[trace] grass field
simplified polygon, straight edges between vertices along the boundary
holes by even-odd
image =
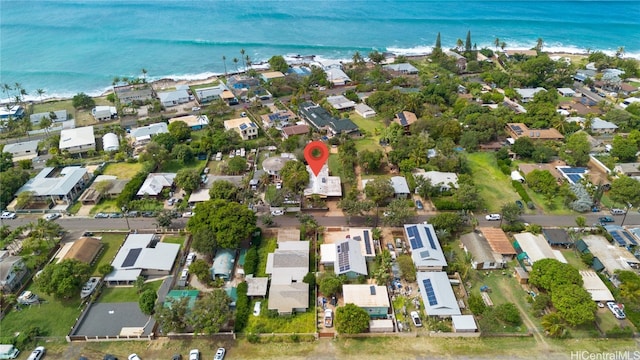
[[[259,261],[257,271],[256,277],[263,277],[267,276],[266,272],[267,257],[269,253],[274,252],[277,246],[277,239],[273,238],[268,239],[263,239],[258,250]]]
[[[551,206],[547,202],[543,195],[536,193],[529,189],[525,184],[525,188],[538,209],[542,209],[545,214],[554,215],[570,215],[576,213],[564,205],[564,197],[560,196],[556,196],[553,200]]]
[[[520,198],[511,185],[511,180],[510,176],[503,174],[498,168],[495,157],[492,153],[484,152],[475,152],[477,153],[467,154],[467,157],[474,181],[477,186],[484,201],[484,206],[488,211],[493,212],[499,211],[502,206],[507,203],[512,203]]]
[[[283,316],[269,317],[267,314],[267,301],[263,300],[261,302],[261,314],[258,316],[250,315],[249,318],[248,323],[244,331],[246,333],[312,333],[316,331],[315,322],[315,312],[314,308],[309,308],[306,313],[295,314],[291,316]],[[250,308],[253,309],[253,301]]]
[[[562,250],[561,252],[569,264],[579,270],[588,270],[589,268],[581,259],[577,253],[573,250]]]
[[[139,292],[137,288],[133,287],[106,287],[102,289],[102,294],[98,300],[98,302],[103,303],[134,302],[137,302],[141,293],[144,291],[151,289],[157,292],[162,283],[162,280],[153,281],[145,283],[143,290]]]
[[[121,212],[121,210],[118,206],[117,203],[117,199],[102,199],[99,203],[91,208],[90,213],[91,215],[101,212],[105,213],[106,212]]]
[[[174,236],[166,235],[162,237],[162,242],[167,243],[178,244],[181,246],[181,250],[184,246],[185,240],[186,240],[185,236]]]
[[[355,141],[356,147],[359,151],[365,150],[372,150],[383,149],[379,144],[380,136],[376,135],[384,128],[384,124],[380,121],[373,119],[366,119],[354,113],[350,113],[349,117],[360,129],[365,135],[364,137]]]
[[[47,302],[40,305],[22,306],[22,310],[18,311],[12,310],[0,323],[0,336],[10,336],[15,333],[27,330],[31,326],[39,327],[44,336],[66,336],[80,313],[80,298],[79,294],[68,300],[59,300],[42,292],[32,284],[28,289],[32,291]]]
[[[143,168],[143,164],[139,163],[131,163],[121,162],[119,163],[109,163],[105,168],[103,172],[104,175],[111,175],[116,176],[120,179],[130,179]]]
[[[199,169],[204,167],[206,160],[194,160],[193,162],[185,164],[177,160],[171,160],[162,166],[162,172],[177,172],[182,169]]]
[[[102,251],[96,260],[92,276],[96,276],[99,275],[97,270],[101,265],[106,264],[110,264],[119,249],[125,238],[125,234],[118,234],[105,233],[101,234],[93,234],[96,236],[100,236],[103,247]]]

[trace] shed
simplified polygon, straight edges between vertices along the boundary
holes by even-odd
[[[519,171],[515,170],[511,172],[511,179],[514,181],[518,181],[522,183],[526,182],[525,181],[525,178],[521,175]]]
[[[453,331],[457,333],[468,332],[475,332],[478,330],[473,315],[455,315],[451,316],[453,328]]]
[[[586,253],[590,253],[588,246],[582,239],[578,239],[580,240],[576,241],[575,246],[578,251],[583,254]]]
[[[394,332],[394,327],[393,320],[389,319],[381,319],[377,320],[370,320],[369,325],[369,332],[372,333],[390,333]]]
[[[235,259],[236,254],[235,250],[227,249],[218,250],[214,259],[213,264],[210,270],[211,272],[211,276],[214,280],[217,277],[223,278],[225,280],[229,280],[231,276]]]
[[[247,286],[248,284],[247,296],[252,297],[265,297],[267,292],[268,282],[268,277],[257,277],[249,276],[246,278]]]
[[[86,237],[82,237],[74,242],[67,253],[59,260],[75,259],[88,264],[92,264],[96,257],[99,253],[101,249],[103,244],[100,240],[96,238]]]
[[[524,269],[518,266],[516,266],[515,269],[515,276],[519,283],[522,284],[527,284],[528,282],[529,277],[529,273]]]
[[[103,150],[108,152],[111,151],[118,151],[119,149],[119,140],[117,135],[113,133],[106,133],[102,138],[103,146]]]
[[[573,245],[573,241],[564,229],[543,229],[543,234],[549,245],[554,246],[560,246],[569,247]]]

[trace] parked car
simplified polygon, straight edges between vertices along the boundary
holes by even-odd
[[[413,311],[410,314],[411,318],[413,322],[414,326],[418,327],[422,327],[422,323],[418,313],[419,312]]]
[[[175,354],[172,356],[172,360],[182,360],[182,355],[180,354]]]
[[[106,354],[103,358],[103,360],[118,360],[118,358],[111,354]]]
[[[94,236],[94,233],[89,231],[85,231],[87,232],[84,232],[82,236],[86,237],[90,237]]]
[[[58,213],[49,213],[51,214],[46,214],[44,218],[48,221],[52,221],[57,219],[61,217],[62,216]]]
[[[192,107],[191,111],[196,112],[196,111],[200,111],[202,109],[199,107]]]
[[[130,211],[125,214],[125,217],[136,217],[140,216],[140,212],[136,211]]]
[[[416,200],[415,203],[417,209],[420,210],[424,209],[424,208],[423,204],[421,200]]]
[[[515,202],[517,206],[521,209],[524,209],[524,205],[522,201],[520,200],[516,200]]]
[[[626,212],[627,211],[623,209],[619,209],[615,208],[613,209],[611,209],[611,214],[614,215],[624,215]]]
[[[186,259],[185,266],[188,267],[194,262],[196,258],[196,254],[192,252],[190,253],[189,253]]]
[[[259,301],[254,304],[253,315],[255,316],[259,316],[261,311],[261,302]]]
[[[499,221],[501,219],[501,215],[499,214],[489,214],[485,216],[485,219],[489,221]]]
[[[29,356],[27,359],[28,360],[41,360],[44,355],[46,351],[44,347],[42,346],[38,346]]]
[[[198,349],[191,349],[189,353],[189,360],[200,360],[200,353]]]
[[[614,219],[610,216],[603,216],[598,218],[598,221],[602,223],[607,223],[614,222]]]
[[[225,348],[218,348],[214,357],[214,360],[223,360],[225,356],[226,352]]]
[[[282,183],[283,182],[280,181],[276,182],[276,189],[282,189]]]
[[[13,212],[5,211],[4,213],[3,211],[1,215],[0,213],[0,219],[14,219],[16,218],[16,214]]]
[[[109,218],[122,218],[125,216],[121,213],[116,213],[118,212],[109,214]]]
[[[137,354],[133,353],[128,356],[128,360],[141,360],[141,359]]]
[[[108,218],[109,216],[108,214],[104,213],[98,213],[93,217],[97,219],[100,218]]]
[[[193,216],[195,214],[192,212],[184,212],[182,215],[182,217],[187,218],[189,218]]]
[[[167,204],[170,206],[173,206],[177,201],[177,199],[175,198],[171,198],[167,200]]]
[[[151,211],[141,212],[142,217],[148,217],[146,218],[153,217],[155,216],[155,213]]]
[[[284,210],[273,210],[272,212],[271,210],[271,215],[274,216],[280,216],[285,214]]]

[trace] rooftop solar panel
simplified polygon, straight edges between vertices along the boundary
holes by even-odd
[[[626,246],[626,242],[624,240],[618,232],[612,232],[611,234],[613,238],[619,245],[620,246]]]
[[[136,261],[142,250],[142,248],[133,248],[135,249],[130,249],[121,266],[122,267],[129,267],[133,266],[136,262]]]
[[[633,245],[638,245],[637,241],[634,239],[632,235],[625,231],[621,233],[629,240],[629,242]]]
[[[428,238],[431,248],[435,250],[437,249],[436,245],[430,230],[426,227],[424,227],[425,229],[426,234]]]
[[[401,125],[404,126],[408,125],[406,118],[404,115],[404,113],[399,113],[397,114]]]
[[[372,255],[373,254],[370,242],[369,230],[365,230],[363,231],[366,254],[368,255]]]
[[[426,279],[422,281],[425,288],[427,298],[430,306],[433,306],[438,304],[436,296],[430,279]]]

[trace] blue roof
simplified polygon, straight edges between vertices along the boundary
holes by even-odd
[[[217,276],[227,279],[230,278],[233,269],[233,265],[235,258],[236,253],[235,250],[225,249],[219,249],[216,254],[213,264],[210,270],[213,278]]]

